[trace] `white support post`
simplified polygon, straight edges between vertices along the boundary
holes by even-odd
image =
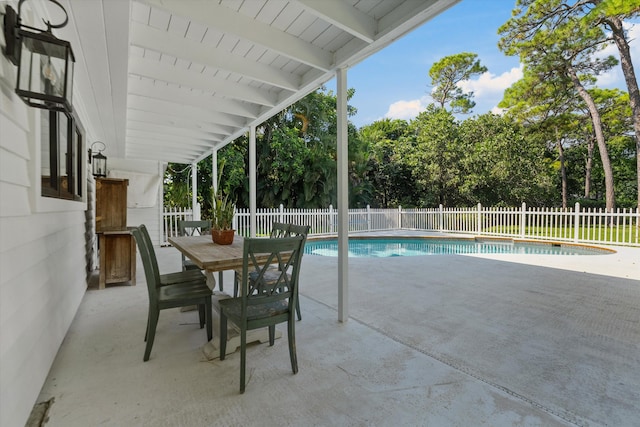
[[[164,225],[164,186],[159,184],[158,193],[158,205],[160,208],[158,214],[158,241],[161,246],[167,242],[166,229]],[[166,168],[167,164],[164,164],[158,161],[158,176],[161,177],[161,184],[163,181]]]
[[[478,203],[477,208],[477,222],[476,233],[477,235],[481,235],[482,233],[482,207],[481,203]]]
[[[348,288],[348,232],[349,228],[348,217],[348,138],[347,125],[348,121],[347,112],[347,69],[341,68],[336,71],[337,85],[337,167],[338,199],[338,320],[345,323],[349,318],[348,307],[349,295]]]
[[[217,157],[217,152],[218,152],[216,148],[212,148],[212,182],[213,194],[215,195],[217,192],[218,164]]]
[[[250,208],[250,235],[252,238],[256,237],[257,219],[256,213],[257,209],[257,183],[256,150],[256,126],[250,126],[249,135],[249,184],[250,192],[249,196]]]
[[[197,161],[191,164],[192,168],[192,172],[191,176],[192,180],[192,220],[200,220],[200,211],[198,206],[197,197],[197,174],[198,166]]]

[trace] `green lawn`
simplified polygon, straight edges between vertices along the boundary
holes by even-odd
[[[578,240],[596,241],[604,243],[639,243],[640,229],[635,226],[625,225],[627,226],[618,226],[606,227],[602,226],[584,227],[579,227],[578,232]],[[574,239],[574,227],[525,227],[525,237],[547,238],[550,239],[556,238],[567,239]],[[520,227],[489,227],[484,230],[490,232],[499,232],[519,235],[520,231]]]

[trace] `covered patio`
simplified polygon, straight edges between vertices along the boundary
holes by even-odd
[[[337,79],[338,116],[339,230],[347,230],[347,138],[346,97],[348,69],[455,4],[459,0],[229,0],[191,1],[171,0],[91,1],[59,0],[69,15],[69,24],[54,34],[72,44],[76,57],[73,92],[74,118],[81,126],[78,200],[43,196],[42,177],[47,175],[47,125],[39,110],[26,106],[15,94],[16,68],[3,55],[0,59],[0,155],[2,159],[0,219],[2,368],[0,425],[23,425],[35,402],[50,401],[47,426],[142,425],[633,425],[640,415],[639,302],[637,250],[620,248],[618,255],[579,261],[540,258],[518,261],[489,257],[452,256],[390,259],[383,262],[347,259],[344,232],[340,259],[305,256],[302,269],[302,321],[297,323],[299,375],[290,375],[284,342],[250,347],[248,358],[251,375],[245,395],[237,395],[238,357],[232,354],[224,362],[204,360],[205,333],[197,328],[193,312],[162,312],[150,362],[141,362],[147,301],[143,269],[138,259],[137,286],[113,285],[102,291],[87,290],[87,277],[95,267],[95,182],[87,162],[87,149],[96,141],[105,143],[110,175],[117,170],[121,177],[146,175],[161,181],[167,162],[198,163],[246,132],[251,142],[250,163],[255,166],[255,130],[264,121],[333,78]],[[155,236],[160,236],[161,188],[147,205],[128,207],[128,226],[145,223]],[[42,19],[60,22],[60,11],[52,2],[24,1],[24,21],[37,26]],[[159,249],[163,271],[178,271],[181,259],[174,248]],[[250,174],[252,213],[255,208],[255,167]],[[0,1],[3,11],[18,0]]]
[[[272,347],[259,343],[248,347],[248,381],[246,394],[238,395],[239,353],[230,354],[225,361],[207,361],[202,350],[207,335],[198,328],[196,312],[162,311],[151,359],[142,363],[147,297],[141,265],[138,271],[138,286],[113,286],[102,291],[88,290],[56,359],[38,400],[52,400],[46,426],[125,425],[261,426],[280,425],[439,425],[543,426],[602,425],[633,426],[640,415],[640,340],[637,248],[616,248],[617,254],[582,256],[531,255],[451,255],[350,260],[351,322],[337,323],[336,258],[305,255],[301,275],[302,321],[296,323],[299,374],[291,375],[285,336]],[[166,271],[180,269],[180,256],[175,248],[158,248],[161,267]]]

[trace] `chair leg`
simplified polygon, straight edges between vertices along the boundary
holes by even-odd
[[[296,352],[295,333],[295,321],[292,315],[288,323],[288,332],[289,348],[292,370],[295,375],[298,371],[297,358]]]
[[[151,350],[154,342],[155,334],[156,329],[159,316],[159,310],[150,310],[149,317],[149,321],[146,346],[143,361],[148,361],[150,356]]]
[[[198,304],[199,318],[200,328],[202,329],[205,325],[205,309],[206,309],[204,304]]]
[[[296,304],[296,310],[298,321],[301,321],[301,315],[300,304],[299,299],[297,299]]]
[[[275,335],[275,325],[270,325],[269,327],[268,325],[269,337],[269,345],[272,346],[274,345]]]
[[[220,352],[219,356],[220,360],[224,360],[226,355],[227,333],[227,317],[221,309],[220,312],[219,320],[220,330],[219,334],[220,338],[219,346]]]
[[[238,274],[234,272],[234,287],[233,298],[238,297],[239,280],[238,275]]]
[[[207,336],[208,341],[211,341],[213,337],[212,332],[212,302],[211,297],[206,297],[204,307],[206,320]]]
[[[223,289],[223,271],[219,271],[218,276],[218,281],[219,289],[222,293]]]
[[[151,308],[149,308],[149,312],[147,320],[147,324],[145,329],[145,333],[144,342],[147,342],[149,326],[151,313],[150,312]]]
[[[245,389],[245,382],[246,360],[246,337],[247,331],[243,328],[241,331],[241,356],[240,379],[240,394],[244,393]]]

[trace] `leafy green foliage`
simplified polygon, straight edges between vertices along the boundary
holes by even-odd
[[[173,163],[170,163],[165,172],[163,187],[165,206],[173,208],[182,208],[189,207],[191,203],[191,194],[192,194],[190,186],[191,182],[191,166]]]
[[[229,195],[221,192],[218,192],[213,199],[213,206],[211,210],[210,218],[212,222],[212,228],[219,230],[228,230],[232,229],[232,224],[235,211],[235,204],[230,200]]]
[[[360,129],[359,136],[369,151],[368,166],[369,182],[371,186],[371,197],[368,203],[374,206],[386,208],[400,206],[413,207],[417,204],[416,196],[418,191],[417,182],[413,179],[411,169],[403,157],[400,148],[408,136],[408,123],[403,120],[382,119]]]
[[[463,158],[461,162],[464,172],[460,188],[461,195],[468,206],[480,203],[486,206],[519,206],[523,201],[532,206],[545,206],[553,196],[552,171],[547,157],[545,144],[528,133],[526,129],[509,118],[488,113],[475,118],[465,120],[460,126],[460,136],[463,146]]]
[[[212,199],[212,206],[209,217],[210,217],[212,225],[212,229],[217,230],[231,230],[235,211],[235,204],[232,200],[227,192],[223,190],[221,182],[226,162],[223,160],[219,166],[217,181],[216,186],[217,190]]]
[[[411,168],[413,178],[419,186],[420,206],[439,205],[455,206],[460,200],[458,189],[461,177],[460,165],[461,155],[458,125],[452,113],[434,105],[430,105],[425,112],[420,113],[409,125],[410,131],[416,137],[411,141],[406,141],[402,146],[402,154]]]

